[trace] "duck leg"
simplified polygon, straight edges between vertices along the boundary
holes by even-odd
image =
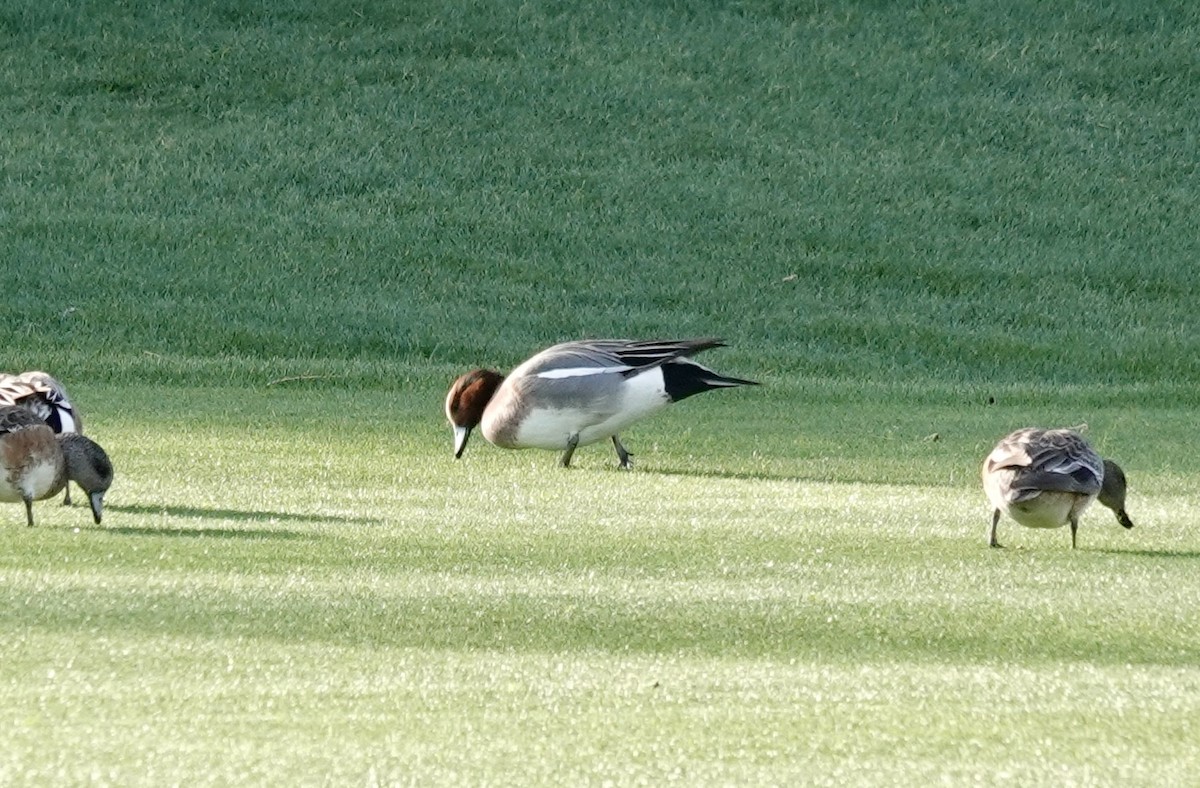
[[[1078,523],[1077,518],[1073,517],[1069,521],[1071,536],[1071,542],[1073,551],[1076,547],[1076,535]]]
[[[27,516],[27,527],[33,527],[34,523],[32,509],[32,500],[28,497],[23,499],[25,505]]]
[[[614,434],[611,438],[619,459],[619,468],[628,470],[633,468],[632,455],[621,443],[618,436]]]
[[[65,494],[62,503],[63,506],[68,506],[72,505],[70,483],[68,482],[65,487]]]
[[[1001,510],[995,509],[993,515],[990,529],[989,540],[989,546],[993,548],[1001,548],[1002,546],[997,539],[997,528],[1001,515]]]
[[[568,467],[574,451],[578,444],[579,436],[577,433],[568,438],[566,448],[560,459],[559,463],[561,467],[566,468]]]

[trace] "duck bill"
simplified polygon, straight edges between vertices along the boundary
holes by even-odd
[[[101,524],[104,492],[91,492],[88,497],[95,524]]]
[[[460,459],[465,449],[471,432],[471,428],[460,426],[454,426],[454,455],[455,459]]]

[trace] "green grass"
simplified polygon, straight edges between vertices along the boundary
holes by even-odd
[[[80,783],[463,783],[662,782],[679,777],[693,783],[1000,782],[1185,782],[1198,766],[1192,742],[1200,703],[1195,524],[1200,517],[1189,476],[1166,470],[1184,454],[1128,460],[1141,469],[1130,505],[1138,528],[1125,533],[1104,510],[1090,512],[1073,553],[1063,531],[1044,533],[1004,526],[1005,552],[985,547],[986,507],[973,475],[997,415],[928,406],[898,420],[891,406],[788,403],[780,396],[737,391],[690,402],[629,433],[642,469],[620,473],[605,447],[581,450],[571,471],[558,470],[550,453],[508,453],[474,444],[459,463],[449,457],[449,434],[420,399],[403,393],[365,401],[357,392],[112,387],[83,388],[89,400],[127,403],[106,425],[106,443],[122,464],[105,525],[95,528],[84,510],[41,504],[36,529],[22,528],[16,508],[0,537],[0,615],[9,739],[0,772],[9,781]],[[1166,431],[1185,429],[1192,413],[1180,408],[1119,419],[1097,436],[1135,446],[1146,422]],[[729,424],[730,413],[780,423],[788,416],[823,429],[752,430],[754,443]],[[347,424],[387,414],[394,430],[347,429]],[[862,428],[891,426],[869,449]]]
[[[502,784],[1185,784],[1194,781],[1200,698],[1200,503],[1194,451],[1200,370],[1196,153],[1199,15],[1188,3],[663,2],[527,3],[178,2],[0,2],[1,369],[47,368],[64,380],[118,469],[102,527],[82,509],[39,503],[29,530],[18,506],[0,510],[0,784]],[[476,363],[507,369],[547,343],[576,337],[718,335],[732,343],[705,360],[765,386],[692,399],[625,434],[638,469],[618,473],[608,447],[583,448],[568,472],[549,453],[497,451],[478,438],[455,463],[440,408],[449,380]],[[1013,427],[1086,424],[1095,444],[1130,473],[1130,533],[1099,506],[1087,514],[1074,552],[1067,534],[1001,525],[1006,551],[988,551],[979,461]]]
[[[551,4],[205,2],[78,8],[76,3],[10,0],[0,17],[8,42],[1,53],[4,245],[18,277],[2,313],[31,362],[51,356],[88,378],[161,373],[159,360],[205,358],[390,361],[519,360],[530,347],[575,335],[718,334],[732,337],[783,372],[816,376],[1061,381],[1110,384],[1132,379],[1191,382],[1200,377],[1193,311],[1198,286],[1178,265],[1197,256],[1194,97],[1199,23],[1189,4],[1082,4],[1069,11],[1022,5],[713,3],[695,10],[669,3],[602,3],[571,11]]]

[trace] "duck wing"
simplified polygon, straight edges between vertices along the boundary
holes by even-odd
[[[630,367],[632,373],[662,365],[674,360],[691,356],[708,349],[726,346],[722,340],[709,338],[701,339],[634,341],[609,341],[598,343],[598,350],[623,365]]]
[[[0,408],[0,435],[4,435],[35,426],[47,426],[45,422],[27,409],[19,406],[5,406]]]
[[[29,410],[50,426],[55,433],[82,432],[81,421],[62,384],[45,372],[29,371],[18,375],[0,374],[0,405],[19,405]]]
[[[629,377],[641,372],[714,347],[725,346],[722,341],[713,339],[643,341],[621,340],[592,340],[569,342],[553,346],[531,358],[519,368],[520,373],[550,377],[565,377],[579,375],[614,373]]]
[[[1000,443],[988,458],[989,470],[1008,470],[1014,472],[1010,485],[1017,499],[1031,496],[1042,491],[1057,491],[1093,495],[1099,492],[1104,474],[1102,461],[1081,436],[1069,430],[1043,430],[1029,429],[1016,432]]]

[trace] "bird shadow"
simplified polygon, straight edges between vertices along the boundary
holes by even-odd
[[[159,528],[127,526],[110,527],[100,526],[89,526],[87,530],[123,536],[140,536],[253,540],[303,540],[316,538],[310,534],[284,529],[249,529],[198,527],[194,528],[176,527],[163,527]]]
[[[1163,559],[1181,559],[1200,560],[1200,551],[1190,550],[1164,550],[1099,548],[1096,552],[1113,555],[1130,556]]]
[[[918,481],[888,480],[865,476],[860,477],[842,476],[835,477],[828,474],[815,473],[811,474],[777,473],[766,471],[741,471],[703,470],[680,468],[652,468],[635,466],[633,472],[638,473],[687,478],[724,480],[843,485],[863,484],[868,485],[886,485],[890,487],[927,487],[934,486],[927,482]],[[614,465],[612,471],[619,471]]]
[[[632,472],[643,474],[652,474],[666,476],[749,481],[766,481],[795,482],[818,481],[791,474],[781,474],[765,472],[741,471],[700,470],[666,467],[662,468],[644,467],[635,466]],[[611,471],[628,472],[612,466]]]
[[[120,513],[143,515],[165,515],[178,518],[204,520],[232,520],[250,522],[381,524],[383,520],[376,518],[367,518],[288,512],[163,505],[129,504],[105,506],[105,514]],[[169,535],[185,537],[258,538],[276,538],[281,539],[304,538],[305,534],[285,529],[249,529],[201,527],[197,528],[130,526],[99,526],[97,530],[130,535]]]

